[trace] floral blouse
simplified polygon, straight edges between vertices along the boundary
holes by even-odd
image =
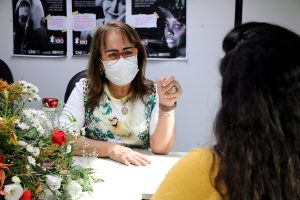
[[[64,108],[64,112],[70,112],[77,120],[78,124],[78,128],[85,127],[85,136],[92,139],[106,141],[130,147],[141,148],[148,148],[149,146],[150,136],[155,130],[158,118],[158,96],[156,90],[153,91],[151,95],[147,96],[144,100],[140,99],[132,101],[129,96],[121,99],[117,99],[112,96],[109,91],[107,85],[104,85],[104,92],[98,104],[93,111],[86,109],[87,97],[88,80],[83,77],[76,85],[70,96],[68,101]]]

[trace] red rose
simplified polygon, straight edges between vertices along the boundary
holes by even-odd
[[[64,131],[60,130],[53,130],[52,138],[52,142],[57,144],[59,146],[63,146],[61,145],[67,141],[66,138],[66,133]]]
[[[25,190],[23,193],[23,194],[20,199],[21,200],[31,200],[31,197],[32,195],[30,190]]]
[[[5,156],[2,154],[0,154],[0,163],[3,163],[4,161]]]

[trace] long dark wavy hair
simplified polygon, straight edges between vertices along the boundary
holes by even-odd
[[[215,187],[224,198],[224,191],[221,186],[225,183],[230,200],[279,200],[284,199],[293,200],[300,199],[300,36],[280,26],[265,23],[249,22],[234,29],[224,38],[223,47],[225,54],[220,64],[220,73],[222,77],[221,96],[222,96],[221,107],[216,117],[215,128],[216,143],[214,150],[220,162],[220,167],[217,176],[214,180]]]
[[[122,36],[127,38],[138,50],[138,66],[139,70],[133,81],[131,82],[132,90],[132,101],[139,98],[144,99],[145,95],[149,95],[153,90],[154,87],[153,82],[145,78],[146,56],[146,52],[136,31],[130,26],[122,22],[118,21],[112,21],[103,26],[99,27],[94,36],[92,42],[90,49],[90,54],[88,66],[88,77],[89,81],[88,98],[87,107],[93,110],[100,101],[100,99],[103,93],[103,84],[108,83],[108,79],[105,76],[104,72],[100,71],[100,68],[104,68],[102,63],[100,59],[101,53],[101,49],[104,49],[106,44],[105,43],[106,37],[111,31],[115,31],[120,32]]]

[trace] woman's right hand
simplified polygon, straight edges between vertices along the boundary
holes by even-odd
[[[110,159],[117,161],[126,165],[130,165],[143,166],[150,164],[151,162],[147,156],[133,150],[129,148],[116,144],[111,144],[109,152],[109,155],[108,155]]]

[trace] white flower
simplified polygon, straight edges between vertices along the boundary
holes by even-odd
[[[37,147],[33,149],[35,150],[31,153],[36,157],[39,156],[40,152],[40,149]]]
[[[23,108],[22,113],[27,119],[32,119],[33,118],[32,109],[24,109]]]
[[[21,146],[27,146],[29,144],[27,142],[23,141],[19,140],[21,141],[18,141],[18,144]]]
[[[81,197],[83,193],[82,192],[82,186],[78,183],[75,181],[74,180],[70,181],[67,185],[65,185],[64,189],[67,195],[70,199],[80,199],[80,197]]]
[[[16,183],[12,183],[14,184],[5,185],[4,187],[4,191],[8,193],[8,194],[4,196],[4,199],[7,200],[19,200],[20,198],[23,194],[23,189],[21,185],[22,184]]]
[[[25,123],[21,122],[16,125],[23,130],[27,130],[31,127],[29,126]]]
[[[34,147],[30,144],[26,146],[26,150],[31,153],[36,157],[39,156],[40,152],[40,149],[38,147]]]
[[[66,153],[69,154],[71,152],[72,148],[72,146],[71,145],[67,145],[67,148]]]
[[[33,152],[34,147],[30,144],[29,143],[26,147],[26,150],[31,153]]]
[[[20,119],[15,119],[13,122],[16,124],[18,124],[20,121]],[[0,118],[1,118],[1,117],[0,116]],[[0,119],[0,121],[1,121],[1,120]]]
[[[46,187],[48,186],[43,186],[43,193],[44,193],[42,198],[40,199],[54,200],[55,197],[51,190]]]
[[[51,190],[55,191],[59,189],[61,185],[62,179],[62,178],[56,175],[46,175],[46,183],[49,187]]]
[[[60,199],[58,198],[62,195],[59,191],[55,190],[57,191],[51,191],[46,185],[42,185],[43,189],[42,195],[41,193],[39,200],[40,199],[44,199],[49,200]]]
[[[36,165],[36,161],[35,158],[34,158],[31,156],[26,157],[28,158],[28,162],[32,165],[35,166]]]
[[[41,125],[40,124],[37,128],[37,131],[42,135],[46,134],[45,133],[45,131]]]
[[[21,179],[20,181],[19,177],[15,176],[12,177],[12,182],[17,183],[21,183]]]
[[[68,170],[61,170],[60,173],[62,175],[66,175],[68,172]]]
[[[37,101],[41,100],[40,96],[36,94],[33,94],[33,98],[36,102]]]
[[[29,95],[29,99],[28,100],[32,98],[35,99],[39,100],[38,99],[40,98],[37,94],[39,91],[37,87],[31,83],[29,83],[25,81],[19,81],[20,85],[21,83],[22,88],[22,92],[26,95],[26,94]]]

